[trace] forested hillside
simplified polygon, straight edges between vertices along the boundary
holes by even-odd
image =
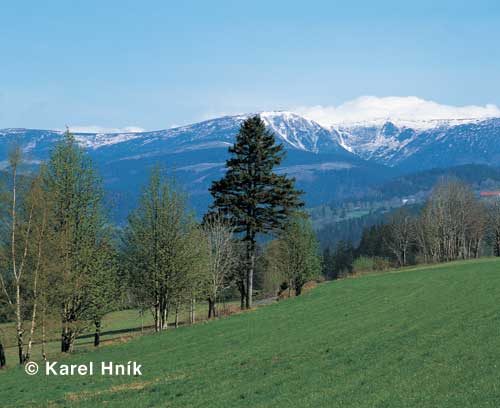
[[[489,191],[500,191],[500,168],[483,165],[474,165],[470,164],[443,169],[436,169],[404,175],[378,185],[367,187],[365,193],[360,196],[355,196],[313,208],[308,210],[323,247],[334,246],[341,240],[350,241],[357,245],[365,228],[384,222],[394,210],[404,206],[409,212],[415,212],[421,208],[430,195],[434,187],[441,182],[459,180],[467,184],[479,198],[480,192]]]

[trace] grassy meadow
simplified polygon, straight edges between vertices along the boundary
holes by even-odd
[[[138,337],[119,344],[105,344],[95,351],[80,346],[74,355],[62,357],[55,354],[50,359],[72,363],[111,361],[118,363],[136,361],[143,366],[143,376],[133,377],[73,376],[69,377],[37,375],[30,377],[19,366],[0,371],[0,406],[5,407],[124,407],[315,407],[499,407],[500,400],[500,259],[482,259],[375,274],[322,284],[299,297],[286,300],[248,312],[164,333]],[[138,322],[131,316],[113,320],[118,337],[123,325],[138,327]]]

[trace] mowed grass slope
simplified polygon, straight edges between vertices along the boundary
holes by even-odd
[[[105,347],[96,352],[85,352],[68,358],[65,362],[113,361],[118,363],[134,360],[143,365],[143,377],[46,377],[43,373],[29,378],[21,368],[11,368],[0,373],[0,403],[2,407],[52,406],[93,407],[338,407],[499,407],[500,401],[500,261],[486,259],[362,277],[324,284],[300,297],[221,320],[179,329],[165,334],[145,336],[124,344]]]
[[[150,333],[154,331],[152,314],[146,311],[142,318],[138,310],[129,309],[109,313],[105,315],[101,323],[101,345],[107,345],[111,343],[119,343],[127,341],[133,337],[139,336],[143,333]],[[16,344],[16,330],[14,322],[0,324],[0,333],[4,341],[5,352],[9,365],[15,365],[18,358],[18,350]],[[49,361],[53,361],[60,352],[60,324],[55,316],[47,328],[46,339],[46,351]],[[94,337],[94,327],[90,326],[83,334],[78,337],[75,343],[75,350],[79,352],[93,347]],[[32,356],[36,358],[41,355],[41,331],[39,327],[35,334]],[[208,311],[208,304],[199,301],[196,306],[196,312],[198,320],[206,320]],[[189,320],[189,310],[182,310],[179,315],[180,325],[185,325]],[[229,302],[225,304],[227,307],[236,308],[239,302]],[[169,318],[169,324],[172,326],[175,322],[175,316],[173,313]],[[26,320],[25,325],[26,332],[28,334],[31,322]]]

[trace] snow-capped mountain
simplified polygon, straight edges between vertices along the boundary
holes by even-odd
[[[308,204],[312,205],[358,194],[373,184],[403,172],[472,163],[497,165],[500,158],[500,118],[481,120],[444,120],[415,123],[381,120],[326,127],[292,112],[262,112],[258,114],[287,150],[287,158],[279,170],[295,176],[299,187],[306,191]],[[189,192],[196,207],[203,209],[209,202],[208,189],[212,181],[223,174],[228,147],[232,144],[242,122],[252,114],[221,117],[190,125],[158,131],[131,133],[75,133],[76,140],[88,150],[103,176],[108,191],[113,191],[121,212],[135,202],[135,196],[147,179],[149,169],[158,162],[176,176]],[[49,157],[50,151],[62,135],[62,131],[19,129],[2,129],[0,133],[0,165],[5,167],[8,151],[14,143],[22,147],[28,164],[35,165]]]
[[[500,156],[500,117],[482,120],[474,119],[453,120],[447,121],[442,120],[433,122],[431,127],[429,123],[418,124],[412,128],[404,124],[390,122],[357,124],[336,128],[344,143],[350,151],[367,160],[393,167],[397,166],[406,170],[411,169],[427,169],[435,167],[443,167],[471,163],[476,163],[496,165]]]
[[[233,142],[234,137],[243,121],[254,114],[229,116],[213,119],[190,125],[152,132],[103,134],[77,134],[76,138],[83,146],[95,150],[103,147],[131,141],[148,144],[157,141],[178,148],[186,147],[190,149],[217,145],[225,147]],[[300,150],[314,152],[341,151],[342,149],[334,132],[321,126],[315,122],[290,112],[273,111],[258,113],[268,128],[274,132],[280,142],[284,143],[287,147]]]
[[[107,191],[111,192],[120,212],[119,219],[135,203],[136,195],[147,180],[149,169],[156,163],[160,163],[170,175],[175,173],[177,179],[188,191],[194,206],[202,211],[209,203],[208,189],[213,180],[222,176],[225,162],[228,156],[228,148],[233,142],[242,122],[252,114],[221,117],[186,126],[157,131],[133,133],[75,133],[76,140],[87,149],[103,176]],[[296,178],[298,186],[306,192],[308,204],[313,205],[347,195],[365,188],[367,184],[386,179],[390,171],[379,165],[370,163],[345,149],[338,133],[291,112],[261,112],[260,116],[268,127],[276,135],[277,141],[283,143],[287,151],[287,158],[278,170]],[[34,165],[48,158],[52,147],[62,137],[63,131],[19,129],[0,129],[0,163],[5,167],[9,148],[14,144],[22,146],[27,162]]]

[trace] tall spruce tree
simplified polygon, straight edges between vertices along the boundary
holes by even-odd
[[[271,131],[267,130],[264,123],[259,116],[254,116],[243,122],[236,138],[236,142],[229,150],[231,157],[226,163],[227,172],[222,179],[213,183],[210,191],[214,199],[212,210],[224,214],[234,225],[236,233],[242,234],[242,239],[246,244],[246,284],[243,289],[247,308],[252,307],[253,278],[255,266],[256,242],[257,234],[280,231],[292,213],[304,205],[300,198],[302,192],[295,189],[294,180],[286,175],[279,175],[274,172],[275,167],[282,163],[285,155],[283,144],[276,144],[275,136]]]

